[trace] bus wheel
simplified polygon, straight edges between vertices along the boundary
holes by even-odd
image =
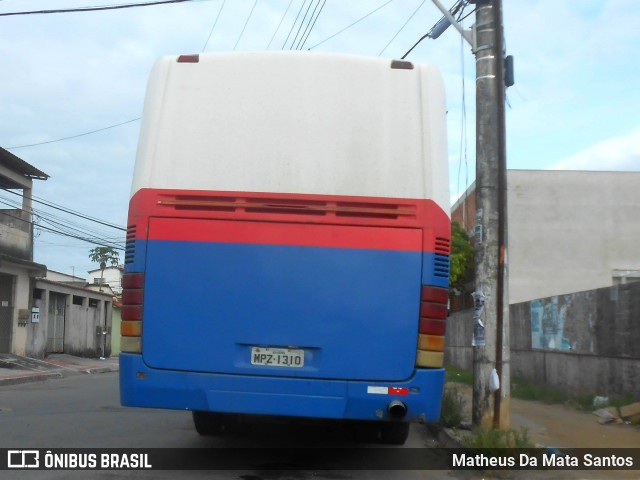
[[[410,425],[408,422],[388,422],[381,425],[381,442],[385,444],[401,445],[404,444],[408,437]]]
[[[217,435],[222,433],[225,429],[225,416],[222,414],[214,412],[193,411],[192,414],[196,431],[201,435]]]

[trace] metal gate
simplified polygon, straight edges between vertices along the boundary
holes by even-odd
[[[0,274],[0,353],[11,353],[11,345],[13,321],[14,286],[15,276]]]
[[[64,349],[64,339],[65,317],[67,295],[50,292],[49,297],[48,322],[48,330],[46,352],[49,353],[63,353]]]

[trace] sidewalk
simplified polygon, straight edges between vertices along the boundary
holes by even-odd
[[[517,430],[526,428],[533,444],[551,448],[640,448],[640,427],[620,423],[600,424],[597,416],[590,412],[581,411],[571,407],[559,404],[546,404],[541,402],[522,400],[511,397],[511,428]],[[472,389],[469,385],[454,383],[449,383],[447,388],[456,388],[465,397],[465,409],[464,414],[465,420],[471,420]]]
[[[117,357],[111,357],[106,359],[77,357],[65,354],[52,354],[43,360],[34,359],[10,354],[0,354],[0,386],[47,380],[53,378],[59,378],[73,375],[115,372],[119,371],[119,362]]]

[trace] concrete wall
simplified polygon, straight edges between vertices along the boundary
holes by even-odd
[[[29,216],[24,214],[22,210],[13,209],[11,210],[0,210],[0,250],[4,253],[25,260],[31,260],[32,256],[31,225]]]
[[[39,292],[40,299],[34,299],[34,305],[40,308],[40,321],[36,323],[30,323],[27,328],[29,335],[27,345],[26,355],[36,358],[43,358],[47,353],[47,343],[49,324],[49,304],[51,291],[66,296],[66,303],[64,315],[64,337],[63,350],[66,354],[88,357],[111,356],[111,335],[102,335],[102,331],[111,329],[112,302],[111,296],[71,286],[39,279],[34,286]]]
[[[118,356],[120,352],[121,334],[120,336],[121,328],[121,307],[114,304],[112,310],[112,324],[111,347],[111,356]]]
[[[616,283],[620,272],[640,272],[640,214],[640,172],[605,172],[509,170],[507,174],[509,290],[511,304],[535,299],[610,286]],[[467,231],[471,231],[475,220],[475,186],[471,186],[465,202],[462,198],[453,206],[452,219],[461,222]]]
[[[538,298],[604,287],[613,285],[613,270],[640,270],[639,246],[640,242],[640,172],[510,171],[508,177],[510,304]]]
[[[630,393],[640,400],[640,300],[640,282],[552,297],[516,304],[510,307],[511,371],[513,376],[518,376],[537,383],[548,385],[574,395],[622,395]],[[471,346],[472,330],[472,319],[471,310],[453,314],[448,321],[446,363],[467,369],[472,369],[473,351]]]

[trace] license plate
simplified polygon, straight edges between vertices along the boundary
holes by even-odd
[[[268,347],[252,347],[251,354],[251,365],[268,366],[289,367],[298,368],[304,366],[304,350],[300,349],[272,348]]]

